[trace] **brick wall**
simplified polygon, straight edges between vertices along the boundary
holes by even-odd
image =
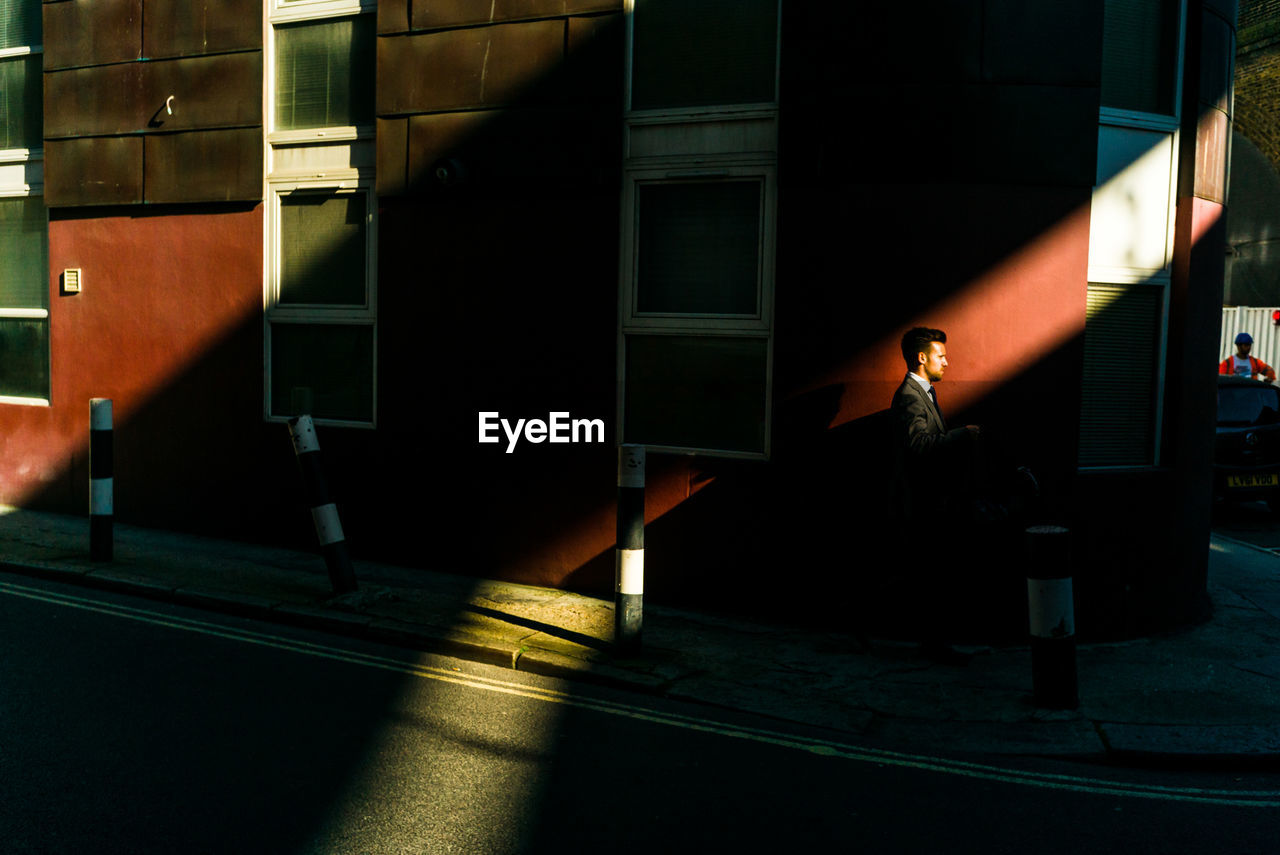
[[[1280,0],[1243,0],[1240,5],[1238,23],[1238,47],[1234,80],[1235,96],[1234,127],[1260,149],[1280,171]]]
[[[1242,38],[1242,45],[1246,37],[1252,39],[1256,38],[1259,27],[1273,26],[1280,21],[1280,0],[1241,0],[1238,10],[1238,25]]]

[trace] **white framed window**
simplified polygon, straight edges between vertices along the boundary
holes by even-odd
[[[376,12],[376,0],[268,0],[264,5],[269,21],[273,23],[301,20],[311,20],[365,13]]]
[[[728,457],[765,458],[769,455],[772,370],[772,336],[776,240],[779,7],[777,0],[713,0],[693,5],[673,0],[627,0],[627,90],[619,284],[618,405],[622,442],[643,444],[654,450]]]
[[[273,79],[271,126],[271,138],[273,142],[301,141],[311,139],[357,138],[370,132],[374,124],[374,15],[365,13],[331,18],[293,20],[273,25],[272,53]]]
[[[1151,466],[1160,461],[1169,295],[1171,287],[1175,226],[1185,14],[1185,0],[1106,0],[1104,20],[1101,105],[1098,136],[1097,175],[1091,203],[1084,369],[1078,463],[1083,468]]]
[[[375,196],[371,182],[356,182],[346,187],[317,182],[276,182],[269,187],[267,218],[271,243],[266,304],[267,328],[267,418],[280,419],[308,413],[318,420],[349,425],[375,424],[376,332],[376,293],[374,288],[376,259]]]
[[[780,11],[778,0],[699,0],[698,4],[679,0],[624,0],[628,39],[627,64],[627,109],[634,114],[646,111],[675,112],[748,107],[752,105],[777,106]]]
[[[628,266],[623,276],[622,303],[625,329],[676,327],[699,329],[769,331],[773,291],[776,200],[776,171],[772,164],[728,166],[718,170],[640,169],[628,172],[623,194],[623,256]]]
[[[374,96],[375,4],[345,0],[273,0],[267,6],[267,41],[264,88],[267,120],[264,237],[264,413],[270,421],[308,413],[319,423],[357,427],[376,427],[377,279],[377,208],[374,190]]]
[[[43,198],[43,149],[41,0],[0,0],[0,403],[48,406],[50,393],[48,217]]]

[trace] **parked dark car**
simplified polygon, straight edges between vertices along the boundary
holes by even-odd
[[[1266,500],[1273,511],[1280,512],[1280,387],[1261,381],[1225,375],[1218,377],[1217,410],[1214,467],[1214,495],[1230,501]]]

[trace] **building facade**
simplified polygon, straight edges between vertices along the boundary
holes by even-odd
[[[1228,0],[1104,0],[1082,4],[980,0],[897,8],[749,0],[500,0],[491,4],[426,0],[14,0],[2,7],[6,150],[0,153],[4,304],[0,309],[0,502],[80,513],[87,507],[87,399],[112,397],[116,413],[116,516],[125,521],[300,546],[312,537],[284,422],[302,412],[314,416],[350,546],[359,557],[608,594],[612,590],[616,442],[649,447],[647,596],[664,601],[843,625],[853,601],[885,627],[911,631],[911,561],[885,537],[886,407],[903,373],[896,339],[917,321],[948,330],[953,367],[942,388],[949,417],[986,427],[994,468],[1028,464],[1044,484],[1044,516],[1073,528],[1081,630],[1102,635],[1184,623],[1204,615],[1212,431],[1235,12]],[[979,554],[968,544],[936,542],[930,556],[972,579],[961,621],[978,634],[1018,633],[1023,619],[1016,540],[1002,539]],[[556,419],[604,425],[557,442]],[[515,442],[500,424],[526,426]]]

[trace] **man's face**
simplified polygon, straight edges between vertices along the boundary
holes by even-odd
[[[1252,347],[1251,343],[1237,343],[1237,349],[1238,355],[1243,358],[1249,356]]]
[[[926,377],[931,382],[937,382],[941,380],[944,372],[948,365],[945,344],[935,341],[930,343],[929,351],[920,353],[923,358],[922,367]]]

